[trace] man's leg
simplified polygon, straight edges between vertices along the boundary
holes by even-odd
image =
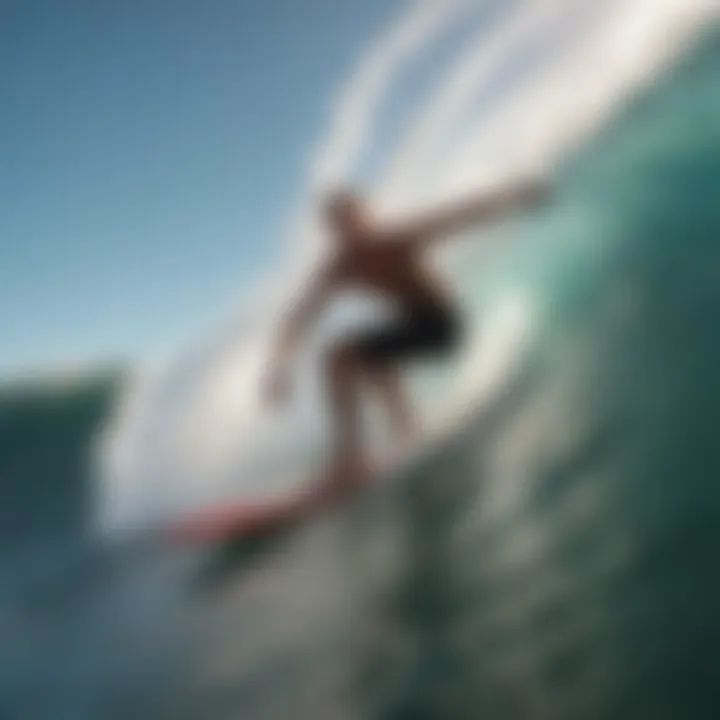
[[[340,345],[329,352],[325,368],[328,398],[334,433],[334,455],[331,474],[345,475],[353,474],[361,468],[362,453],[358,399],[359,362],[355,352],[350,345]]]
[[[369,365],[365,367],[365,374],[378,394],[389,416],[394,437],[401,443],[410,440],[417,430],[417,419],[410,400],[402,381],[401,367],[396,363],[386,363]]]

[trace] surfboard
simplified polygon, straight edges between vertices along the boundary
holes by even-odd
[[[413,476],[412,468],[423,465],[437,451],[450,448],[453,440],[461,441],[465,431],[473,429],[473,418],[492,423],[494,414],[493,407],[499,414],[508,403],[507,393],[513,388],[521,391],[531,374],[523,382],[503,384],[479,402],[475,397],[453,405],[451,410],[439,417],[409,442],[375,459],[370,469],[352,482],[342,482],[343,478],[334,486],[327,487],[317,476],[309,475],[299,491],[260,501],[228,503],[222,506],[192,512],[165,525],[165,535],[174,541],[186,544],[252,542],[283,535],[287,531],[345,502],[369,488],[398,480],[403,476]]]
[[[326,484],[317,477],[308,477],[303,490],[282,496],[253,502],[237,502],[198,511],[171,521],[166,528],[166,535],[172,540],[183,543],[211,543],[245,538],[249,539],[287,528],[311,518],[341,503],[364,487],[378,482],[379,478],[401,459],[399,455],[395,455],[392,463],[388,457],[381,463],[374,464],[372,472],[363,473],[348,483],[340,476],[331,484]]]
[[[222,506],[203,509],[171,521],[165,529],[166,536],[171,540],[183,543],[204,543],[219,542],[227,539],[249,537],[260,534],[274,526],[285,525],[300,520],[307,507],[298,494],[282,498],[276,498],[262,501],[229,503]]]
[[[424,432],[411,443],[375,459],[368,470],[351,479],[339,477],[332,483],[325,483],[317,477],[309,476],[300,491],[278,497],[253,502],[241,501],[197,511],[171,521],[165,528],[167,537],[174,541],[182,543],[210,543],[253,538],[292,527],[340,504],[363,490],[388,478],[396,471],[425,454],[440,440],[441,435],[436,427],[434,432]],[[448,431],[451,426],[443,423],[444,430]]]

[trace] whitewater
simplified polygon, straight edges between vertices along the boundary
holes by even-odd
[[[326,429],[311,366],[321,344],[317,339],[301,362],[299,394],[292,412],[278,418],[261,405],[258,389],[272,336],[272,326],[322,252],[325,240],[314,205],[323,191],[337,182],[353,183],[380,133],[383,110],[398,83],[445,37],[462,24],[466,34],[425,96],[402,117],[402,131],[366,186],[377,210],[388,217],[529,174],[557,174],[569,157],[620,112],[632,95],[651,83],[683,50],[696,31],[714,17],[716,3],[680,0],[590,3],[579,0],[530,0],[508,4],[491,15],[488,3],[454,0],[442,3],[426,1],[410,3],[354,64],[335,100],[328,124],[308,167],[306,189],[287,212],[286,263],[257,287],[241,293],[241,315],[187,349],[137,370],[100,442],[97,462],[103,482],[97,496],[97,526],[103,533],[146,527],[173,513],[230,499],[255,497],[288,490],[303,478],[323,451]],[[543,293],[521,274],[530,256],[548,253],[553,239],[522,223],[506,223],[503,227],[472,235],[438,260],[458,288],[474,329],[466,352],[453,367],[427,369],[416,383],[426,413],[450,412],[454,404],[503,382],[503,367],[511,371],[542,317]],[[324,341],[344,322],[370,317],[377,308],[362,298],[349,298],[319,332]]]

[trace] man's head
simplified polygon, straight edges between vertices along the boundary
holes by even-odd
[[[361,196],[348,189],[335,190],[327,196],[324,205],[324,209],[326,220],[334,234],[342,241],[356,242],[361,240],[370,223],[370,215],[367,207]]]

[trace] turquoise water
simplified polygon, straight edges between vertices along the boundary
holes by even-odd
[[[651,89],[563,168],[556,207],[517,230],[521,254],[502,261],[509,278],[531,290],[542,309],[542,331],[517,379],[452,442],[393,486],[295,534],[213,552],[183,551],[143,537],[117,547],[101,547],[82,532],[93,492],[88,450],[117,390],[115,377],[91,381],[63,391],[18,390],[0,402],[0,474],[1,478],[0,717],[5,718],[537,718],[716,718],[720,633],[720,579],[716,558],[720,540],[720,457],[716,435],[720,420],[720,257],[718,188],[720,184],[720,41],[711,35],[660,85]],[[469,294],[482,276],[473,268],[461,279]]]

